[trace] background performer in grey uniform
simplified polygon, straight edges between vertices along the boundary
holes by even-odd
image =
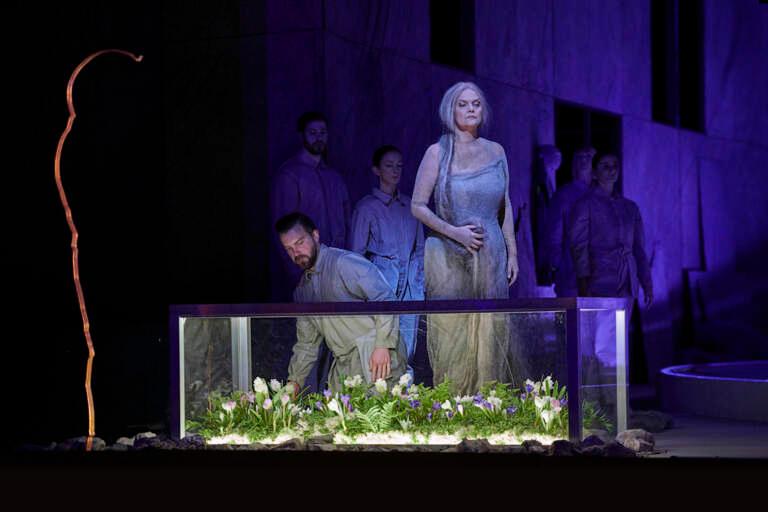
[[[573,180],[557,190],[552,199],[547,217],[548,221],[547,246],[546,256],[554,281],[554,291],[558,297],[576,297],[578,292],[574,267],[569,247],[569,237],[567,231],[569,217],[574,204],[581,198],[589,192],[592,181],[592,160],[596,152],[592,147],[586,147],[577,150],[574,154],[571,167]]]
[[[614,154],[597,155],[594,160],[594,174],[596,183],[589,192],[575,203],[569,221],[568,233],[580,297],[638,297],[639,285],[643,288],[646,308],[653,302],[653,291],[650,268],[644,247],[644,230],[641,215],[637,204],[621,195],[614,189],[619,175],[619,160]],[[608,313],[597,315],[597,329],[595,343],[595,354],[603,365],[612,367],[616,365],[615,326],[612,315]]]
[[[357,204],[354,212],[349,240],[351,250],[361,254],[374,263],[392,288],[397,300],[412,301],[424,300],[423,262],[424,258],[424,238],[422,225],[411,213],[411,198],[399,191],[397,187],[402,177],[402,154],[396,146],[386,145],[374,151],[372,172],[379,178],[379,187],[374,187],[372,193],[362,198]],[[410,374],[416,348],[418,315],[400,315],[400,333],[407,352]]]

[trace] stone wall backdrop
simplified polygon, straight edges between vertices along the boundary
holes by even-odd
[[[552,291],[535,283],[529,203],[535,146],[554,142],[554,103],[559,100],[621,116],[624,195],[638,203],[645,221],[646,249],[651,259],[656,298],[652,309],[640,311],[650,383],[662,367],[688,360],[768,357],[767,326],[757,313],[766,305],[766,273],[761,263],[766,249],[766,205],[761,188],[768,155],[768,79],[764,63],[768,54],[768,8],[750,0],[704,2],[704,133],[654,122],[651,112],[651,12],[649,0],[565,0],[551,1],[479,0],[475,2],[475,67],[470,72],[430,61],[430,2],[426,0],[342,0],[266,1],[267,112],[245,114],[266,124],[269,136],[260,142],[269,164],[266,170],[246,165],[245,173],[271,173],[299,147],[292,122],[309,107],[324,111],[330,120],[329,162],[344,175],[354,201],[366,194],[374,183],[369,160],[374,147],[388,142],[402,147],[406,161],[402,189],[410,194],[423,150],[440,135],[436,108],[445,89],[458,80],[473,80],[485,90],[495,116],[486,136],[504,145],[512,174],[510,197],[521,218],[518,240],[521,275],[510,296],[548,296]]]

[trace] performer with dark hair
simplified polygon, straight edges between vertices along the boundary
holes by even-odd
[[[288,370],[288,380],[293,383],[297,393],[317,360],[320,345],[324,339],[335,358],[328,374],[328,385],[333,390],[340,390],[343,376],[350,377],[360,375],[369,383],[374,383],[377,379],[396,380],[404,373],[406,366],[405,350],[398,337],[398,319],[396,315],[384,314],[369,316],[360,315],[299,317],[296,323],[297,336]],[[302,213],[294,212],[278,220],[276,227],[282,245],[289,257],[303,272],[299,283],[294,292],[294,300],[299,303],[316,302],[386,301],[395,300],[394,293],[376,266],[359,254],[320,243],[321,236],[313,221]]]
[[[379,185],[357,203],[353,216],[351,231],[349,237],[350,249],[363,255],[377,266],[392,289],[397,300],[424,300],[423,269],[424,239],[422,226],[410,212],[411,198],[397,190],[403,171],[402,153],[394,145],[384,145],[373,153],[372,171],[379,179]],[[409,370],[415,353],[418,315],[401,315],[400,320],[400,332],[407,351]]]
[[[315,221],[323,238],[322,242],[334,247],[347,247],[346,237],[351,210],[347,187],[341,175],[325,163],[328,135],[327,123],[324,116],[317,112],[306,112],[297,119],[297,127],[303,146],[297,155],[283,163],[273,180],[271,195],[271,216],[273,222],[291,212],[299,211],[304,213]],[[275,273],[273,292],[273,300],[287,300],[288,296],[283,290],[287,274],[291,288],[298,282],[300,274],[280,250],[279,258],[282,262],[282,272]]]
[[[569,238],[567,233],[568,219],[575,202],[589,192],[593,177],[592,168],[592,160],[596,151],[590,147],[584,147],[575,151],[573,156],[571,170],[573,180],[557,190],[552,199],[547,216],[547,222],[546,253],[544,258],[554,279],[554,291],[558,297],[575,297],[577,293],[577,288],[575,272],[569,246]]]
[[[645,305],[649,307],[653,300],[653,290],[650,268],[644,246],[644,230],[641,214],[636,203],[620,195],[615,189],[620,170],[618,157],[611,154],[598,154],[594,159],[593,167],[595,183],[588,193],[575,203],[569,221],[569,238],[574,264],[579,296],[612,297],[639,297],[639,286],[643,288]],[[599,315],[595,342],[595,355],[604,366],[616,366],[615,327],[611,315]]]

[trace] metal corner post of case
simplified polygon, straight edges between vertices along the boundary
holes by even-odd
[[[183,358],[184,358],[183,345],[183,340],[184,318],[174,312],[170,313],[169,328],[169,340],[170,380],[171,384],[169,401],[170,409],[170,416],[171,436],[176,439],[179,439],[185,435],[185,431],[183,423],[184,413],[183,393],[184,389]]]
[[[233,385],[240,391],[246,391],[250,390],[251,375],[251,360],[250,319],[247,317],[233,317],[231,320],[232,364]]]
[[[628,402],[628,376],[627,372],[628,364],[628,341],[627,336],[628,330],[626,309],[615,309],[616,355],[616,382],[617,426],[617,433],[627,429]]]
[[[573,442],[580,442],[582,435],[582,417],[580,392],[581,378],[580,336],[579,321],[579,306],[571,306],[566,309],[566,333],[568,389],[568,423],[569,439]]]

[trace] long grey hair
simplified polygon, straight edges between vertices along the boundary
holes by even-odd
[[[436,211],[439,216],[449,222],[453,221],[450,205],[450,191],[448,176],[453,156],[457,128],[455,120],[455,109],[458,98],[465,89],[472,89],[480,98],[483,109],[481,120],[480,130],[489,125],[491,111],[483,92],[474,82],[458,82],[449,88],[444,94],[439,107],[439,114],[442,124],[442,134],[439,140],[439,146],[441,155],[435,192],[435,201]]]

